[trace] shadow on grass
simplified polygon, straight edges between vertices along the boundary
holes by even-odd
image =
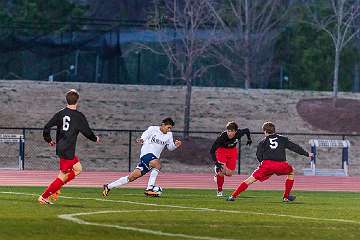
[[[289,202],[275,201],[277,202],[273,201],[269,201],[271,202],[265,202],[268,203],[282,205],[302,205],[307,203],[297,201],[295,202]]]
[[[55,203],[49,207],[60,208],[70,208],[85,209],[90,208],[86,206],[85,205],[75,204],[66,204],[58,203]]]

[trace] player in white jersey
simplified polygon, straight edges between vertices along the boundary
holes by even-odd
[[[102,194],[104,197],[108,196],[111,189],[117,187],[118,187],[133,181],[151,171],[150,176],[148,181],[148,185],[145,191],[145,195],[154,196],[160,195],[152,190],[155,185],[156,179],[161,167],[159,159],[161,153],[166,146],[168,150],[172,151],[181,146],[181,141],[177,140],[176,139],[174,143],[173,136],[171,130],[175,125],[174,121],[170,118],[165,118],[162,122],[160,126],[151,126],[144,132],[142,134],[140,138],[135,141],[138,143],[143,144],[142,148],[141,148],[140,161],[134,170],[127,176],[122,177],[115,181],[108,184],[103,185],[103,190]]]

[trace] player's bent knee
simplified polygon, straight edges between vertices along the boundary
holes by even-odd
[[[128,181],[131,182],[142,176],[142,172],[138,169],[135,169],[128,177]]]
[[[244,181],[244,182],[249,185],[257,181],[257,179],[256,179],[252,176],[251,176]]]
[[[62,180],[64,183],[67,179],[66,174],[65,176],[58,177],[60,176],[57,177]]]
[[[58,175],[58,178],[62,180],[63,181],[65,181],[67,177],[65,172],[60,171]]]
[[[161,169],[161,165],[159,161],[157,159],[153,159],[155,160],[150,161],[149,166],[153,168],[155,168],[159,170]]]
[[[140,177],[136,176],[129,176],[128,179],[129,182],[131,182],[137,179],[138,178]]]
[[[73,166],[73,170],[75,173],[75,175],[81,174],[80,173],[82,170],[82,164],[81,166],[80,162],[79,162],[74,165]]]

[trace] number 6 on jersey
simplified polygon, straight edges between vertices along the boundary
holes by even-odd
[[[68,116],[64,116],[63,119],[63,129],[64,131],[68,131],[69,130],[70,122],[70,117]]]

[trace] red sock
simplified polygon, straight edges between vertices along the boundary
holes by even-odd
[[[248,188],[248,184],[244,182],[242,182],[235,191],[231,194],[233,197],[237,197],[240,193],[244,191]]]
[[[64,183],[61,179],[57,178],[48,186],[48,187],[44,192],[42,195],[42,197],[47,199],[47,198],[61,188],[64,184]]]
[[[68,173],[67,178],[67,180],[63,183],[65,184],[69,182],[75,178],[75,174],[74,170],[72,170]]]
[[[224,180],[224,176],[217,175],[216,178],[217,176],[217,184],[218,190],[220,193],[223,189],[221,188],[223,188]]]
[[[291,191],[293,186],[294,180],[287,179],[285,183],[285,191],[283,196],[284,198],[288,198],[289,194]]]

